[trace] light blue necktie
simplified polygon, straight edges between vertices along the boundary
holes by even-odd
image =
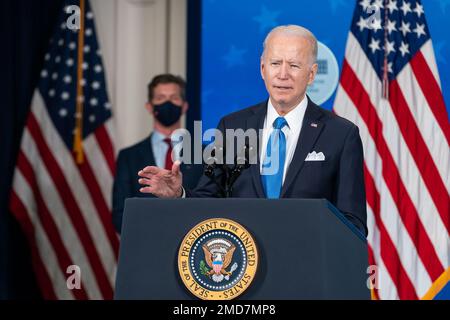
[[[266,193],[266,197],[270,199],[279,198],[281,192],[286,154],[286,139],[284,134],[281,129],[288,124],[284,117],[278,117],[273,124],[273,130],[270,136],[267,144],[266,153],[262,167],[262,171],[261,174],[263,186]],[[278,151],[278,155],[274,153]]]

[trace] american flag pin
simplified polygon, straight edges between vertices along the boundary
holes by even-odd
[[[317,128],[318,125],[315,123],[311,123],[311,127],[313,127]]]

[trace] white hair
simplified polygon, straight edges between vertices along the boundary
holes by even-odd
[[[307,29],[303,27],[296,25],[282,25],[284,26],[279,26],[272,29],[267,35],[263,43],[263,48],[262,59],[264,56],[265,52],[269,38],[275,34],[280,34],[288,36],[294,36],[303,38],[307,40],[311,43],[312,51],[311,53],[312,63],[315,63],[317,59],[317,53],[318,49],[317,40],[313,33]]]

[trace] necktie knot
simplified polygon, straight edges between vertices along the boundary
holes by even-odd
[[[164,139],[163,141],[168,145],[169,145],[170,148],[171,144],[171,138],[167,138],[169,137],[165,138]]]
[[[280,129],[280,130],[285,126],[287,125],[287,122],[285,118],[283,117],[278,117],[278,119],[277,117],[273,123],[273,128],[276,129]]]

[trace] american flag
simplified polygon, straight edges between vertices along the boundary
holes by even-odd
[[[111,108],[107,95],[104,70],[100,50],[96,36],[93,14],[88,1],[65,1],[57,26],[50,43],[38,84],[35,90],[23,134],[14,176],[10,205],[11,210],[20,223],[28,239],[32,253],[32,261],[39,285],[45,299],[112,299],[118,250],[118,237],[112,225],[110,195],[112,187],[114,167],[114,152],[111,123],[112,119]],[[81,13],[81,29],[73,31],[69,29],[66,23],[70,15],[65,11],[66,5],[80,5]],[[81,286],[78,290],[67,285],[68,279],[72,286],[75,282],[71,265],[79,266]],[[81,133],[79,141],[75,138],[77,132]]]
[[[450,128],[443,98],[430,34],[421,2],[416,0],[363,0],[357,2],[348,38],[340,83],[333,110],[338,114],[349,119],[358,125],[365,151],[365,185],[366,189],[369,232],[368,238],[370,263],[378,267],[378,289],[373,292],[379,299],[422,299],[433,298],[446,284],[450,278],[449,260],[450,254],[449,230],[450,226],[450,201],[449,197],[450,181]]]

